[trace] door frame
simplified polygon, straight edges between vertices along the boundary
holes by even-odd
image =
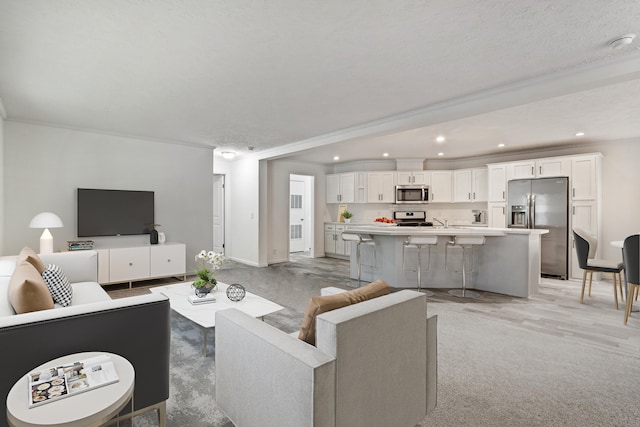
[[[309,248],[311,258],[315,257],[315,194],[314,190],[315,186],[315,176],[311,175],[304,175],[291,173],[289,176],[289,188],[292,180],[303,181],[305,188],[305,194],[303,197],[303,202],[305,206],[304,228],[303,233],[307,238],[307,245]],[[288,221],[287,234],[287,256],[289,259],[290,251],[290,236],[291,222],[289,217]],[[289,212],[289,206],[291,198],[291,193],[289,190],[289,196],[287,199],[287,212]]]

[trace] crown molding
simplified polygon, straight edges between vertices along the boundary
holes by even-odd
[[[301,151],[341,142],[362,138],[371,137],[423,127],[534,102],[640,78],[640,52],[613,57],[605,60],[558,71],[529,79],[481,91],[363,124],[284,145],[256,153],[261,159],[282,157]]]
[[[195,147],[198,148],[204,148],[214,150],[217,146],[186,141],[153,138],[136,135],[99,130],[72,126],[67,126],[45,122],[24,120],[12,118],[8,118],[7,121],[45,127],[76,131],[122,138],[135,139],[143,141],[155,142],[178,145]]]

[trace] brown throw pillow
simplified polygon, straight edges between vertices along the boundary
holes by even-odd
[[[47,286],[41,275],[32,264],[25,260],[21,260],[17,262],[16,268],[10,280],[8,288],[8,298],[10,303],[17,314],[54,308],[54,302]]]
[[[24,247],[21,251],[18,256],[18,261],[25,260],[32,264],[41,275],[45,271],[46,267],[37,254],[34,250],[28,247]]]
[[[316,316],[322,313],[374,298],[388,294],[390,291],[390,287],[384,280],[377,280],[362,287],[346,292],[332,295],[322,296],[315,296],[310,299],[305,312],[298,338],[312,345],[315,345],[316,339]]]

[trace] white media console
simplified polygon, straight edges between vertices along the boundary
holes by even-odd
[[[130,287],[134,281],[146,280],[167,277],[177,277],[184,281],[186,277],[186,245],[182,243],[166,243],[154,245],[139,245],[123,247],[103,248],[96,248],[98,255],[98,282],[102,285],[128,282]]]

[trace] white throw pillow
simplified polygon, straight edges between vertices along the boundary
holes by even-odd
[[[54,301],[65,307],[70,305],[72,301],[72,288],[70,283],[63,271],[57,265],[49,264],[42,274],[42,276],[48,287]]]

